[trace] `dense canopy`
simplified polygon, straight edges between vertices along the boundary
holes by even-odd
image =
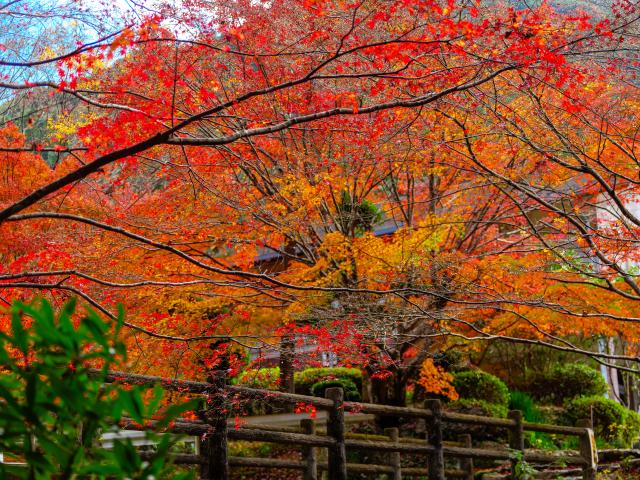
[[[44,295],[59,303],[72,295],[114,319],[120,302],[127,310],[125,337],[132,351],[128,369],[194,376],[215,364],[214,339],[254,348],[312,336],[321,349],[332,349],[342,363],[364,365],[381,378],[393,377],[398,390],[420,371],[438,371],[431,358],[451,349],[477,350],[498,339],[594,356],[602,363],[637,370],[640,287],[638,280],[639,175],[638,6],[627,0],[604,4],[471,2],[454,0],[185,0],[178,5],[151,5],[119,14],[79,2],[7,2],[0,6],[0,295],[2,303]],[[598,338],[616,339],[604,350]]]

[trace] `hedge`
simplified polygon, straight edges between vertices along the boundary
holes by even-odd
[[[570,364],[557,365],[547,373],[538,375],[531,383],[530,393],[533,397],[542,402],[560,405],[571,399],[582,396],[590,397],[604,395],[608,389],[607,383],[598,370],[594,369],[583,363],[568,363]]]
[[[509,403],[509,392],[507,387],[504,382],[495,376],[479,370],[469,370],[456,373],[454,376],[453,384],[461,399],[474,399],[497,405],[506,408]]]
[[[577,420],[585,418],[593,418],[594,432],[597,438],[615,446],[630,447],[637,441],[640,434],[640,415],[624,407],[613,400],[598,396],[578,397],[565,402],[565,420],[570,424],[575,424]]]
[[[340,367],[330,368],[309,368],[299,372],[294,372],[294,382],[296,392],[304,394],[311,394],[311,389],[314,384],[325,380],[346,379],[350,380],[355,385],[358,392],[362,390],[362,381],[363,375],[361,370],[354,368],[348,368]],[[271,390],[278,390],[280,371],[279,367],[274,367],[270,368],[248,369],[243,371],[234,379],[235,383],[255,388]]]
[[[343,389],[344,393],[344,399],[348,401],[353,401],[358,402],[362,399],[360,393],[355,383],[349,379],[345,378],[340,378],[342,379],[326,380],[314,384],[311,388],[311,393],[313,396],[324,397],[326,389],[334,387],[339,387]]]
[[[325,368],[309,368],[299,372],[295,372],[294,377],[296,392],[304,394],[310,394],[313,385],[321,381],[339,379],[347,379],[354,383],[359,393],[362,389],[363,374],[361,370],[356,368],[335,367],[331,368],[327,367]]]

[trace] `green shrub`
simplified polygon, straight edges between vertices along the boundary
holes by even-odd
[[[523,392],[513,390],[510,394],[509,410],[521,410],[524,421],[535,423],[546,423],[545,417],[535,404],[534,399],[529,395]],[[557,446],[552,437],[546,434],[539,432],[525,432],[525,437],[529,446],[535,448],[555,450]]]
[[[557,365],[547,373],[538,375],[531,384],[531,394],[538,400],[558,405],[562,405],[566,401],[581,396],[597,396],[605,394],[608,389],[606,382],[598,370],[596,370],[583,363],[570,363]]]
[[[324,380],[347,379],[354,383],[359,393],[362,388],[362,381],[363,375],[361,369],[353,368],[336,367],[332,368],[309,368],[299,372],[295,372],[294,377],[295,388],[297,393],[307,394],[311,393],[311,387],[315,384]]]
[[[168,434],[160,437],[151,433],[145,435],[156,442],[153,457],[144,462],[130,440],[114,439],[112,449],[100,448],[100,434],[112,428],[124,417],[129,417],[141,425],[158,414],[162,395],[161,387],[150,388],[139,386],[124,388],[120,384],[106,382],[107,372],[125,359],[125,346],[119,339],[124,316],[120,314],[116,322],[103,320],[98,314],[90,310],[84,315],[75,316],[75,301],[68,302],[56,313],[49,302],[43,301],[30,304],[14,303],[7,315],[11,322],[0,334],[0,449],[4,456],[26,462],[25,466],[0,462],[0,478],[27,479],[71,478],[158,479],[192,478],[188,472],[177,475],[168,461],[168,451],[174,442]],[[197,408],[200,402],[192,401],[185,404],[168,407],[158,420],[160,429],[184,411]],[[151,399],[144,402],[144,393],[151,393]],[[90,367],[100,367],[91,373]]]
[[[278,390],[280,375],[280,367],[274,367],[272,368],[248,369],[241,372],[235,379],[235,383],[241,385],[253,388],[271,390]]]
[[[355,383],[349,379],[345,378],[339,378],[341,379],[328,380],[324,380],[314,384],[311,388],[311,393],[313,396],[324,397],[327,388],[336,387],[341,387],[344,391],[344,396],[345,400],[359,402],[361,399],[360,393]]]
[[[294,372],[294,381],[296,392],[306,394],[311,394],[311,389],[314,384],[325,380],[346,379],[351,381],[355,385],[358,392],[362,390],[362,371],[358,369],[354,368],[334,367],[336,368],[309,368],[299,372]],[[233,381],[237,384],[247,386],[253,388],[272,390],[278,390],[279,386],[280,372],[280,367],[273,367],[271,368],[247,369],[241,372]]]
[[[569,400],[565,406],[565,420],[570,424],[575,424],[576,420],[593,417],[594,431],[597,438],[607,443],[615,446],[626,447],[632,446],[637,441],[640,434],[640,415],[626,408],[614,401],[600,396],[592,396],[590,397],[580,397]]]
[[[628,413],[625,423],[625,426],[623,436],[623,446],[633,447],[639,440],[640,434],[640,415],[636,412],[627,409]]]
[[[271,368],[247,369],[241,372],[233,379],[232,383],[252,388],[275,391],[279,390],[280,370],[278,366]],[[273,404],[264,396],[259,396],[251,399],[247,398],[240,402],[235,407],[235,413],[241,415],[267,415],[275,413],[280,413],[278,406]]]
[[[461,399],[472,399],[484,401],[489,404],[493,404],[501,406],[506,409],[509,402],[509,392],[507,386],[498,378],[493,375],[479,370],[470,370],[456,373],[454,376],[453,384]]]
[[[456,440],[457,436],[461,434],[471,434],[475,441],[504,441],[508,438],[505,429],[497,427],[474,425],[458,423],[446,422],[443,425],[443,433],[447,439]],[[484,417],[495,417],[504,418],[507,414],[507,409],[506,405],[492,404],[483,400],[460,398],[462,399],[447,403],[444,407],[447,411]]]
[[[461,399],[446,404],[446,409],[449,410],[461,413],[466,413],[474,415],[496,417],[503,418],[507,416],[508,410],[506,405],[492,403],[482,400],[477,399],[459,398]]]

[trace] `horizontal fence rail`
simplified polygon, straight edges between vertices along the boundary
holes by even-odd
[[[168,431],[202,437],[200,455],[182,454],[172,456],[175,463],[201,465],[201,480],[228,480],[230,467],[259,468],[283,468],[303,471],[304,480],[318,480],[320,472],[327,471],[329,480],[346,480],[348,473],[388,474],[394,480],[411,477],[427,476],[429,480],[443,480],[447,478],[461,478],[470,480],[474,478],[474,460],[511,461],[512,476],[521,461],[545,465],[554,464],[578,467],[584,480],[595,480],[597,468],[597,453],[591,424],[585,420],[575,427],[532,423],[523,421],[521,412],[516,410],[509,412],[508,418],[494,418],[443,411],[439,400],[428,400],[426,408],[401,407],[344,401],[342,388],[330,388],[326,389],[326,398],[256,389],[236,385],[178,380],[119,372],[109,372],[106,381],[145,385],[160,385],[166,390],[206,396],[207,408],[200,413],[205,420],[197,421],[178,420],[172,423]],[[300,404],[311,405],[328,413],[325,431],[320,431],[313,420],[303,418],[299,428],[256,426],[244,426],[232,427],[227,424],[225,409],[219,408],[221,399],[231,396],[287,404]],[[345,432],[345,412],[425,419],[428,433],[424,439],[398,437],[398,429],[387,429],[384,435],[359,435]],[[457,424],[505,429],[509,435],[509,449],[472,447],[471,434],[460,435],[457,442],[443,442],[443,424]],[[301,447],[302,460],[236,457],[228,456],[228,440],[266,442]],[[579,453],[561,456],[529,451],[525,447],[524,435],[527,431],[579,437],[580,445]],[[390,461],[385,465],[347,463],[346,451],[384,452]],[[424,457],[424,467],[403,467],[400,460],[403,453]],[[155,422],[149,422],[143,426],[124,420],[121,427],[127,429],[155,429]],[[444,458],[458,459],[459,469],[446,469]],[[318,448],[327,449],[327,461],[319,461],[317,452]]]

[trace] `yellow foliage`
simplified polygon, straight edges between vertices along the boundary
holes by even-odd
[[[356,239],[354,247],[360,278],[375,279],[381,276],[388,279],[391,272],[400,275],[408,271],[423,268],[426,272],[426,267],[432,263],[434,253],[439,252],[449,235],[457,236],[463,233],[462,229],[457,225],[455,218],[440,218],[428,217],[410,229],[399,229],[391,239],[368,234],[360,238]]]
[[[89,124],[97,119],[98,115],[91,113],[80,115],[74,117],[67,115],[60,116],[54,119],[49,118],[47,127],[52,131],[52,137],[55,141],[60,142],[66,139],[67,137],[76,133],[78,129]]]

